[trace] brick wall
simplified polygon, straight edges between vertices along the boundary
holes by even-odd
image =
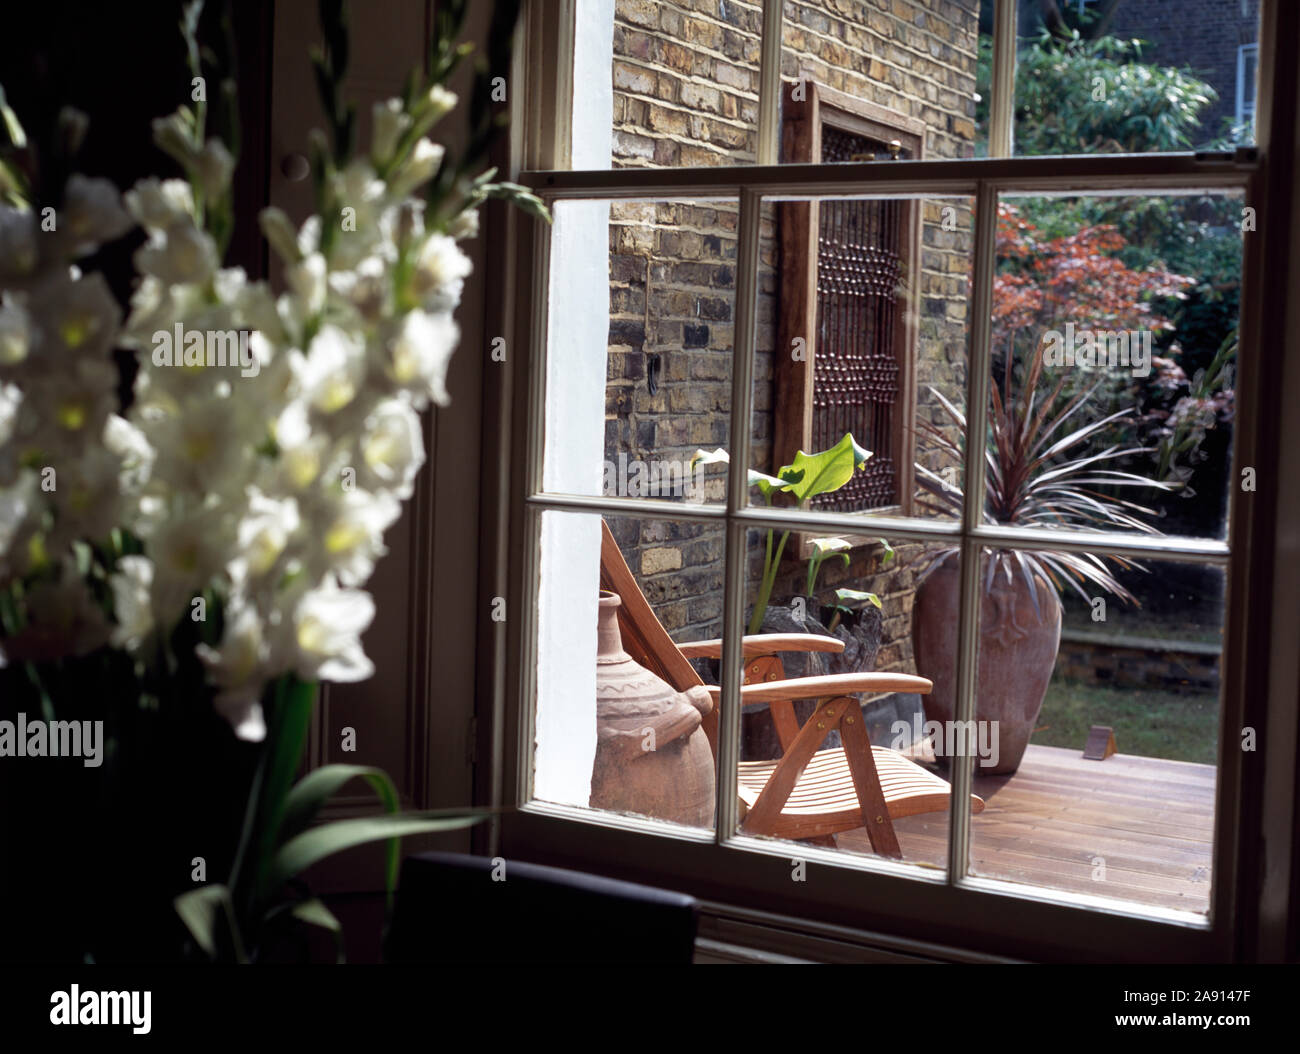
[[[1217,647],[1193,642],[1180,642],[1107,640],[1095,634],[1072,633],[1063,631],[1055,672],[1057,677],[1076,682],[1135,688],[1159,688],[1177,691],[1218,690],[1220,652]]]
[[[727,446],[734,324],[737,206],[734,202],[616,203],[610,211],[610,334],[606,416],[606,458],[687,460],[698,447]],[[760,7],[755,3],[720,0],[616,0],[613,46],[615,166],[752,164],[756,155]],[[978,0],[803,0],[786,4],[781,73],[787,81],[803,76],[925,123],[925,157],[972,157]],[[943,204],[931,201],[922,210],[921,256],[908,280],[920,283],[917,357],[918,417],[940,420],[926,389],[931,384],[960,401],[964,386],[966,298],[971,239],[969,204],[960,201],[944,225]],[[718,636],[721,630],[722,531],[710,525],[621,520],[610,524],[659,617],[678,640]],[[916,547],[905,548],[882,575],[875,546],[855,551],[852,568],[826,565],[818,592],[846,584],[882,593],[885,621],[878,668],[909,668],[912,574],[907,565]],[[773,361],[780,308],[777,209],[768,204],[762,214],[753,448],[755,465],[772,471]],[[802,591],[805,564],[787,557],[774,602]],[[658,391],[649,393],[647,367],[658,356]],[[707,488],[710,500],[722,500],[721,479],[713,476]],[[755,543],[750,581],[756,584],[762,558]],[[647,258],[649,262],[649,325],[646,321]]]
[[[1218,91],[1219,101],[1202,114],[1201,135],[1205,140],[1221,134],[1224,119],[1232,119],[1235,115],[1238,46],[1258,42],[1259,0],[1148,0],[1140,5],[1130,2],[1119,5],[1110,32],[1119,37],[1140,39],[1150,42],[1150,48],[1144,50],[1144,60],[1167,66],[1189,67]]]

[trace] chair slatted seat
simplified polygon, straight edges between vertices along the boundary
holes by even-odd
[[[741,761],[737,776],[744,833],[832,842],[836,833],[864,827],[876,854],[902,858],[892,820],[905,816],[948,810],[951,799],[951,785],[896,751],[871,744],[856,694],[888,691],[928,693],[933,685],[928,679],[906,674],[874,672],[785,679],[779,652],[840,651],[844,645],[833,638],[814,634],[781,634],[744,637],[745,682],[741,688],[741,706],[768,705],[784,755],[771,761]],[[676,644],[662,626],[628,566],[607,524],[603,524],[600,587],[620,595],[618,618],[625,652],[680,691],[704,684],[687,657],[721,658],[721,640]],[[716,759],[719,687],[704,685],[716,705],[702,723]],[[818,699],[818,706],[800,727],[792,702],[802,699]],[[819,749],[830,732],[839,731],[843,746]],[[984,809],[983,799],[971,794],[971,808],[976,814]]]

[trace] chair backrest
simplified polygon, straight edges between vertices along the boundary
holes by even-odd
[[[637,662],[662,678],[678,691],[705,684],[659,621],[631,571],[607,523],[602,519],[601,588],[616,594],[622,599],[617,613],[624,650]],[[717,708],[703,719],[702,726],[716,755],[717,729]]]

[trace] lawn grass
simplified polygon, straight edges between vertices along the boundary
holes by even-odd
[[[1217,756],[1218,694],[1213,692],[1176,692],[1167,690],[1122,688],[1081,683],[1053,677],[1031,743],[1083,750],[1091,724],[1112,725],[1120,753],[1213,764]]]

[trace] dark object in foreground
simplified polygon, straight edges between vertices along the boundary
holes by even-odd
[[[1117,752],[1117,744],[1112,726],[1093,725],[1090,729],[1089,736],[1082,755],[1083,759],[1096,760],[1102,760]]]
[[[385,948],[387,961],[400,964],[437,963],[477,964],[526,963],[568,963],[691,964],[699,907],[694,897],[637,884],[536,864],[432,851],[404,859],[395,911]]]

